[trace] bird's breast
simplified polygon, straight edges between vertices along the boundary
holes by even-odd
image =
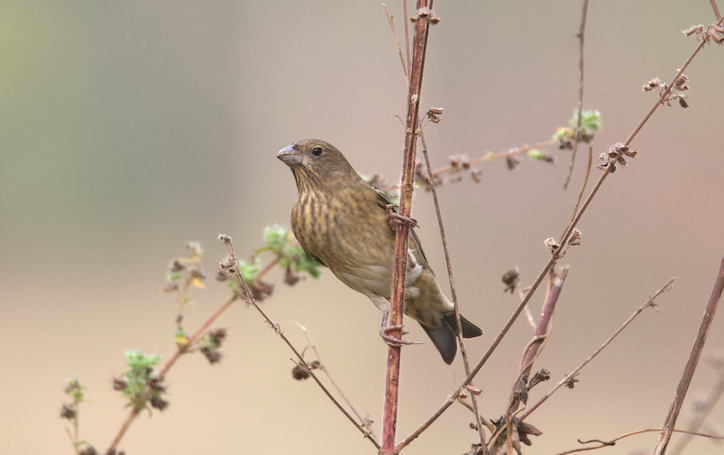
[[[394,232],[389,228],[385,212],[377,204],[374,194],[357,194],[353,191],[342,190],[336,193],[320,192],[308,192],[301,194],[292,212],[292,225],[294,233],[301,245],[308,254],[321,260],[336,275],[352,288],[364,292],[370,286],[363,284],[364,280],[375,280],[391,275],[394,252]],[[355,281],[342,276],[354,277],[358,276],[361,280]]]

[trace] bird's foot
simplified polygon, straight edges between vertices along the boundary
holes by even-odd
[[[399,339],[389,334],[390,331],[395,330],[400,330],[404,327],[401,325],[394,326],[386,327],[381,327],[379,332],[381,337],[388,345],[395,347],[401,347],[407,345],[412,345],[423,344],[420,342],[410,341]],[[410,332],[402,331],[402,335],[408,334]]]
[[[395,211],[396,207],[392,204],[388,204],[386,207],[387,217],[388,222],[391,228],[395,230],[400,226],[405,225],[409,228],[414,228],[418,227],[416,220],[410,217],[405,216],[401,215]]]

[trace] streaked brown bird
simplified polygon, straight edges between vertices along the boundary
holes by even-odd
[[[388,343],[395,343],[394,338],[387,334],[387,318],[389,313],[394,259],[395,231],[391,228],[388,217],[389,199],[359,176],[338,149],[326,142],[314,138],[297,142],[279,151],[277,157],[290,167],[295,177],[299,195],[290,217],[293,231],[305,252],[327,267],[347,286],[367,296],[384,313],[380,333]],[[406,276],[405,313],[420,323],[447,364],[452,364],[457,352],[456,323],[453,303],[447,299],[426,259],[417,235],[411,228],[408,246],[409,250]],[[481,336],[482,330],[461,315],[462,333],[465,338]]]

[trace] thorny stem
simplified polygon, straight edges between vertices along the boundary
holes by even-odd
[[[568,374],[554,387],[533,406],[524,412],[518,419],[519,422],[523,421],[560,388],[568,383],[589,363],[609,345],[633,320],[647,308],[656,306],[654,299],[661,294],[670,290],[675,278],[673,278],[658,290],[621,325],[598,349],[581,364]]]
[[[703,319],[688,361],[684,369],[682,377],[677,387],[674,398],[653,455],[664,455],[670,439],[685,397],[694,374],[700,357],[704,347],[708,333],[716,312],[718,304],[724,290],[724,259],[723,257],[714,287],[705,311]]]
[[[409,79],[405,145],[405,153],[403,159],[403,172],[401,184],[400,207],[400,215],[410,217],[413,188],[418,117],[425,58],[430,24],[430,14],[420,14],[423,9],[429,11],[432,6],[432,0],[428,4],[427,0],[417,0],[415,19],[415,34],[413,44],[413,56]],[[400,358],[401,350],[399,346],[389,345],[388,352],[383,419],[382,453],[389,454],[395,453],[395,439],[399,390]],[[402,326],[402,309],[404,301],[406,265],[407,261],[409,225],[404,223],[397,227],[396,234],[394,268],[391,295],[391,307],[389,317],[389,326]],[[401,340],[401,329],[390,332]]]
[[[564,185],[564,189],[567,189],[572,175],[579,142],[579,135],[581,130],[584,87],[584,42],[586,18],[587,18],[588,0],[584,0],[583,4],[581,24],[579,32],[577,36],[579,40],[580,57],[579,64],[580,77],[579,86],[579,100],[577,126],[574,135],[574,146],[569,167],[569,172],[566,181]]]
[[[421,130],[420,135],[422,143],[425,162],[428,175],[428,182],[432,190],[433,198],[441,235],[451,289],[451,294],[454,306],[457,328],[456,333],[460,347],[466,375],[470,375],[470,367],[468,358],[464,343],[462,332],[462,326],[454,281],[448,248],[438,199],[436,189],[434,184],[434,180],[430,174],[431,169],[428,156],[427,149],[423,132]],[[475,394],[471,392],[472,406],[472,410],[475,417],[477,430],[479,434],[481,447],[485,448],[485,434],[483,428],[483,420],[479,412]]]

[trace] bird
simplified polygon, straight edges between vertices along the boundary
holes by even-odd
[[[292,169],[298,191],[298,198],[291,212],[292,231],[304,251],[327,268],[348,287],[365,295],[383,312],[380,334],[389,345],[414,344],[409,341],[401,341],[387,334],[390,329],[402,327],[387,327],[390,305],[396,231],[391,227],[390,212],[397,209],[386,195],[361,178],[339,150],[327,142],[316,139],[305,139],[289,145],[278,152],[277,157]],[[410,229],[409,239],[404,312],[420,324],[448,365],[452,363],[457,353],[456,320],[453,303],[445,296],[424,254],[421,243],[414,230]],[[481,329],[461,315],[462,334],[466,339],[483,335]],[[395,221],[400,222],[401,215],[396,215]]]

